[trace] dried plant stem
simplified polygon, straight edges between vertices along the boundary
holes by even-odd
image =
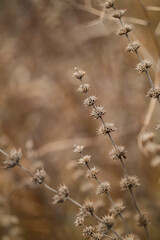
[[[80,208],[84,207],[82,205],[72,198],[68,196],[67,199],[67,200],[71,202],[78,207]],[[27,169],[20,164],[17,164],[18,168],[19,167],[26,173],[31,177],[33,177],[33,174]],[[52,192],[57,194],[58,192],[53,188],[46,184],[47,183],[42,182],[42,185],[48,190]],[[105,224],[103,220],[96,215],[95,214],[91,214],[91,216],[97,220],[99,222]],[[115,236],[119,238],[117,239],[123,240],[119,234],[118,234],[113,228],[109,230],[113,233],[114,233]],[[110,239],[114,239],[110,237],[111,236],[106,235],[104,236]],[[6,155],[5,153],[2,154]]]
[[[124,226],[124,228],[127,235],[128,233],[128,229],[126,225],[126,223],[123,217],[122,213],[118,213],[118,215],[120,218]],[[114,207],[115,205],[115,203],[109,192],[107,193],[106,194],[110,202]],[[102,184],[101,183],[98,177],[96,175],[95,177],[96,182],[97,180],[98,185]],[[86,163],[86,166],[90,171],[91,169],[89,165],[89,163]],[[80,155],[83,157],[83,154]]]
[[[147,77],[152,88],[155,90],[155,87],[151,77],[148,70],[147,69],[144,71]],[[137,49],[136,48],[135,52],[141,64],[143,61]],[[133,44],[133,43],[131,39],[132,38],[130,38],[128,33],[125,34],[125,35],[128,40],[128,41],[132,46]],[[121,18],[120,17],[119,21],[122,27],[124,27],[124,24]],[[158,97],[157,100],[160,105],[160,100]],[[115,7],[112,8],[115,10],[117,10],[117,8]]]
[[[129,191],[131,195],[132,200],[136,210],[140,218],[141,217],[143,216],[141,212],[137,202],[132,187],[129,187]],[[128,181],[129,179],[129,177],[127,169],[123,160],[122,157],[119,157],[120,163],[121,163],[124,174],[124,175],[127,179]],[[117,146],[112,137],[110,133],[108,133],[109,138],[112,144],[116,151],[117,151]],[[149,237],[148,228],[146,224],[144,227],[147,238],[147,240],[150,240],[150,235]],[[101,115],[100,120],[104,126],[106,126],[102,116]],[[92,104],[93,109],[96,111],[97,109],[95,105],[96,104]],[[84,82],[82,81],[84,80],[80,79],[82,83]],[[85,94],[88,95],[88,93]],[[138,55],[139,57],[139,54]]]

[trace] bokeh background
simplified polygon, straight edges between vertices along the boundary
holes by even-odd
[[[129,194],[120,192],[119,181],[122,176],[122,172],[118,163],[114,163],[108,156],[111,146],[108,139],[97,135],[98,122],[92,120],[89,114],[89,109],[83,106],[83,96],[76,91],[79,83],[71,76],[76,66],[86,71],[85,81],[91,83],[91,93],[99,97],[99,104],[104,106],[108,111],[104,119],[115,123],[117,130],[113,136],[117,144],[122,144],[126,146],[128,159],[126,163],[131,174],[136,174],[140,177],[141,187],[135,191],[141,207],[150,212],[152,223],[149,228],[153,239],[158,240],[160,236],[159,228],[160,222],[159,167],[160,136],[155,127],[159,122],[159,107],[156,103],[150,122],[145,131],[155,131],[154,138],[149,139],[149,145],[143,142],[141,147],[138,147],[137,139],[143,125],[150,101],[145,96],[149,85],[145,75],[138,74],[135,68],[137,61],[136,55],[124,52],[127,42],[125,37],[116,36],[117,23],[112,19],[109,10],[101,23],[98,16],[102,9],[102,1],[32,0],[0,0],[0,7],[0,134],[0,148],[8,152],[12,147],[21,148],[23,153],[22,164],[34,172],[36,167],[43,166],[47,172],[46,182],[55,188],[61,183],[68,185],[70,193],[76,200],[82,203],[87,198],[94,200],[100,215],[107,211],[109,204],[106,198],[95,196],[95,183],[86,180],[84,170],[79,167],[73,168],[73,160],[77,161],[78,156],[73,151],[73,144],[82,144],[86,146],[85,152],[92,155],[93,163],[100,168],[99,179],[111,181],[112,185],[112,195],[114,199],[125,198],[127,207],[126,217],[132,229],[144,240],[143,230],[136,226],[133,222],[135,212]],[[83,239],[80,229],[73,226],[78,209],[67,202],[56,206],[52,205],[52,194],[39,186],[35,186],[19,168],[6,170],[0,169],[0,237],[4,240],[62,240]],[[160,26],[160,11],[149,11],[147,16],[138,0],[116,0],[118,8],[127,9],[126,22],[134,24],[134,29],[130,37],[143,43],[140,50],[141,55],[152,60],[153,66],[150,72],[153,79],[159,78],[157,64],[160,51],[159,42]],[[152,5],[160,7],[160,0],[143,0],[146,6]],[[156,156],[156,163],[150,164]],[[2,154],[1,160],[5,159]],[[150,21],[149,26],[146,21]],[[117,229],[121,227],[117,225]]]

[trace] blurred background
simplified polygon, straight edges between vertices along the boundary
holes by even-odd
[[[112,185],[111,193],[114,199],[124,198],[127,206],[126,217],[131,227],[131,230],[144,239],[143,230],[133,223],[135,212],[128,193],[120,191],[119,181],[122,176],[122,171],[118,163],[113,162],[108,155],[112,147],[109,139],[97,135],[98,122],[89,117],[90,109],[83,106],[84,96],[77,92],[79,82],[72,77],[75,66],[86,71],[85,81],[91,84],[91,94],[98,96],[98,104],[103,105],[107,111],[105,119],[115,123],[117,130],[113,136],[116,142],[126,146],[128,159],[125,161],[131,174],[138,174],[142,186],[135,191],[142,209],[149,211],[152,223],[149,227],[152,239],[158,240],[160,236],[159,228],[160,222],[159,165],[160,139],[159,130],[155,130],[156,124],[159,124],[159,106],[146,97],[146,92],[150,86],[146,77],[135,70],[137,59],[135,55],[125,52],[127,41],[125,37],[116,36],[116,31],[119,27],[111,17],[112,11],[107,10],[104,18],[100,22],[100,16],[102,12],[102,1],[94,0],[74,1],[64,0],[0,0],[0,125],[0,148],[8,152],[12,147],[21,148],[23,154],[22,165],[34,172],[37,167],[44,166],[47,173],[46,182],[55,188],[61,183],[65,183],[69,188],[71,196],[81,203],[87,198],[94,200],[100,216],[106,212],[110,202],[104,197],[97,197],[95,193],[96,183],[86,180],[84,168],[74,166],[73,161],[77,161],[78,157],[73,151],[73,144],[81,144],[86,146],[85,153],[92,155],[92,166],[95,165],[101,169],[99,176],[101,180],[109,180]],[[56,206],[52,205],[52,194],[39,186],[35,186],[25,174],[18,168],[5,170],[1,168],[0,177],[0,236],[2,240],[62,240],[83,239],[80,228],[73,226],[78,209],[67,202]],[[118,8],[127,9],[124,20],[128,23],[135,25],[130,38],[142,42],[140,53],[144,58],[151,59],[153,66],[150,72],[152,77],[158,84],[159,76],[159,70],[157,66],[160,50],[159,40],[160,30],[160,0],[143,0],[144,5],[157,7],[146,12],[139,0],[122,0],[116,2]],[[144,128],[144,121],[150,105],[153,111],[149,110],[150,121]],[[145,133],[150,130],[151,134],[138,139],[139,133]],[[120,229],[118,222],[116,228]],[[5,157],[1,155],[1,161]]]

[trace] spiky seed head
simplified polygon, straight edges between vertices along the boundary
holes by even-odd
[[[152,66],[152,64],[150,60],[144,59],[146,60],[144,60],[136,65],[136,69],[139,73],[143,73],[144,72]]]
[[[87,171],[86,176],[88,178],[92,179],[96,179],[99,172],[99,169],[98,168],[94,166],[94,167],[91,168]]]
[[[75,71],[72,76],[73,77],[78,78],[76,79],[82,80],[83,76],[84,78],[85,72],[86,71],[81,70],[76,67],[75,66]]]
[[[114,223],[114,219],[113,215],[104,215],[106,216],[102,217],[103,222],[105,223],[108,229],[111,229],[113,227]]]
[[[85,155],[78,160],[78,164],[83,165],[84,165],[88,164],[91,160],[91,156],[89,155]]]
[[[22,155],[21,149],[17,150],[14,148],[12,150],[11,148],[9,155],[7,157],[3,162],[4,168],[12,168],[14,167],[20,162]]]
[[[98,134],[102,134],[105,135],[115,131],[116,129],[114,125],[114,123],[104,123],[106,124],[101,124],[98,130]]]
[[[115,18],[117,18],[121,19],[124,14],[125,14],[126,10],[120,9],[119,10],[115,10],[115,11],[112,16]]]
[[[132,25],[125,24],[124,26],[117,30],[118,35],[125,35],[132,31],[133,28]]]
[[[106,0],[105,4],[105,8],[113,8],[114,6],[114,2],[116,1],[112,0]]]
[[[139,50],[140,44],[138,41],[134,41],[134,42],[128,44],[126,48],[126,51],[129,52],[136,52],[137,50],[138,48]]]
[[[95,232],[95,227],[91,226],[87,227],[85,227],[82,232],[83,236],[86,238],[93,236],[93,235]]]
[[[140,227],[143,226],[145,227],[146,226],[151,223],[148,213],[144,213],[140,216],[137,216],[137,222]]]
[[[99,184],[96,190],[96,194],[99,195],[106,194],[110,191],[111,187],[109,182],[105,181],[107,182],[101,182],[103,183]]]
[[[120,184],[121,190],[124,191],[130,188],[135,188],[139,186],[140,185],[139,180],[140,179],[136,176],[128,176],[128,178],[126,177],[122,178]]]
[[[92,111],[90,115],[94,117],[94,119],[97,119],[103,116],[106,112],[106,110],[104,110],[104,107],[100,106],[97,107],[92,109]]]
[[[67,186],[63,184],[64,185],[60,185],[58,189],[58,194],[56,194],[53,198],[53,203],[52,201],[53,204],[62,203],[66,200],[69,194],[68,187]]]
[[[97,100],[97,97],[95,96],[92,96],[88,97],[88,98],[84,100],[84,105],[86,106],[90,106],[94,105]]]
[[[37,168],[36,173],[33,178],[34,179],[32,179],[34,183],[38,184],[42,184],[44,182],[46,175],[46,173],[44,169],[42,168],[43,169],[38,169]]]
[[[93,214],[94,210],[93,201],[87,200],[86,200],[83,205],[83,207],[88,213]]]
[[[77,216],[75,222],[75,226],[82,226],[84,223],[84,217],[82,216]]]
[[[153,98],[157,98],[157,100],[160,96],[160,87],[155,87],[154,89],[152,88],[149,89],[146,96],[149,97]]]
[[[124,147],[125,146],[116,146],[116,148],[113,148],[109,154],[111,159],[117,160],[118,159],[126,159],[126,151]]]
[[[76,145],[74,145],[74,150],[73,151],[77,153],[82,153],[84,148],[84,146]]]
[[[86,83],[87,84],[81,84],[77,90],[78,91],[82,93],[87,93],[89,91],[90,85]]]
[[[105,235],[101,233],[97,232],[99,233],[94,233],[93,237],[95,237],[92,239],[96,240],[100,240],[103,239]]]
[[[116,216],[120,214],[125,210],[125,206],[123,202],[121,201],[120,201],[116,203],[110,207],[109,212],[111,214],[114,216]]]

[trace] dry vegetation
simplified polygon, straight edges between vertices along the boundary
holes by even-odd
[[[1,75],[0,100],[0,153],[2,166],[0,177],[0,239],[5,240],[78,240],[86,238],[99,240],[106,239],[135,240],[139,239],[156,240],[160,239],[160,176],[160,123],[159,119],[160,107],[159,100],[160,58],[160,0],[115,0],[115,6],[112,0],[103,1],[95,0],[0,0],[0,71]]]

